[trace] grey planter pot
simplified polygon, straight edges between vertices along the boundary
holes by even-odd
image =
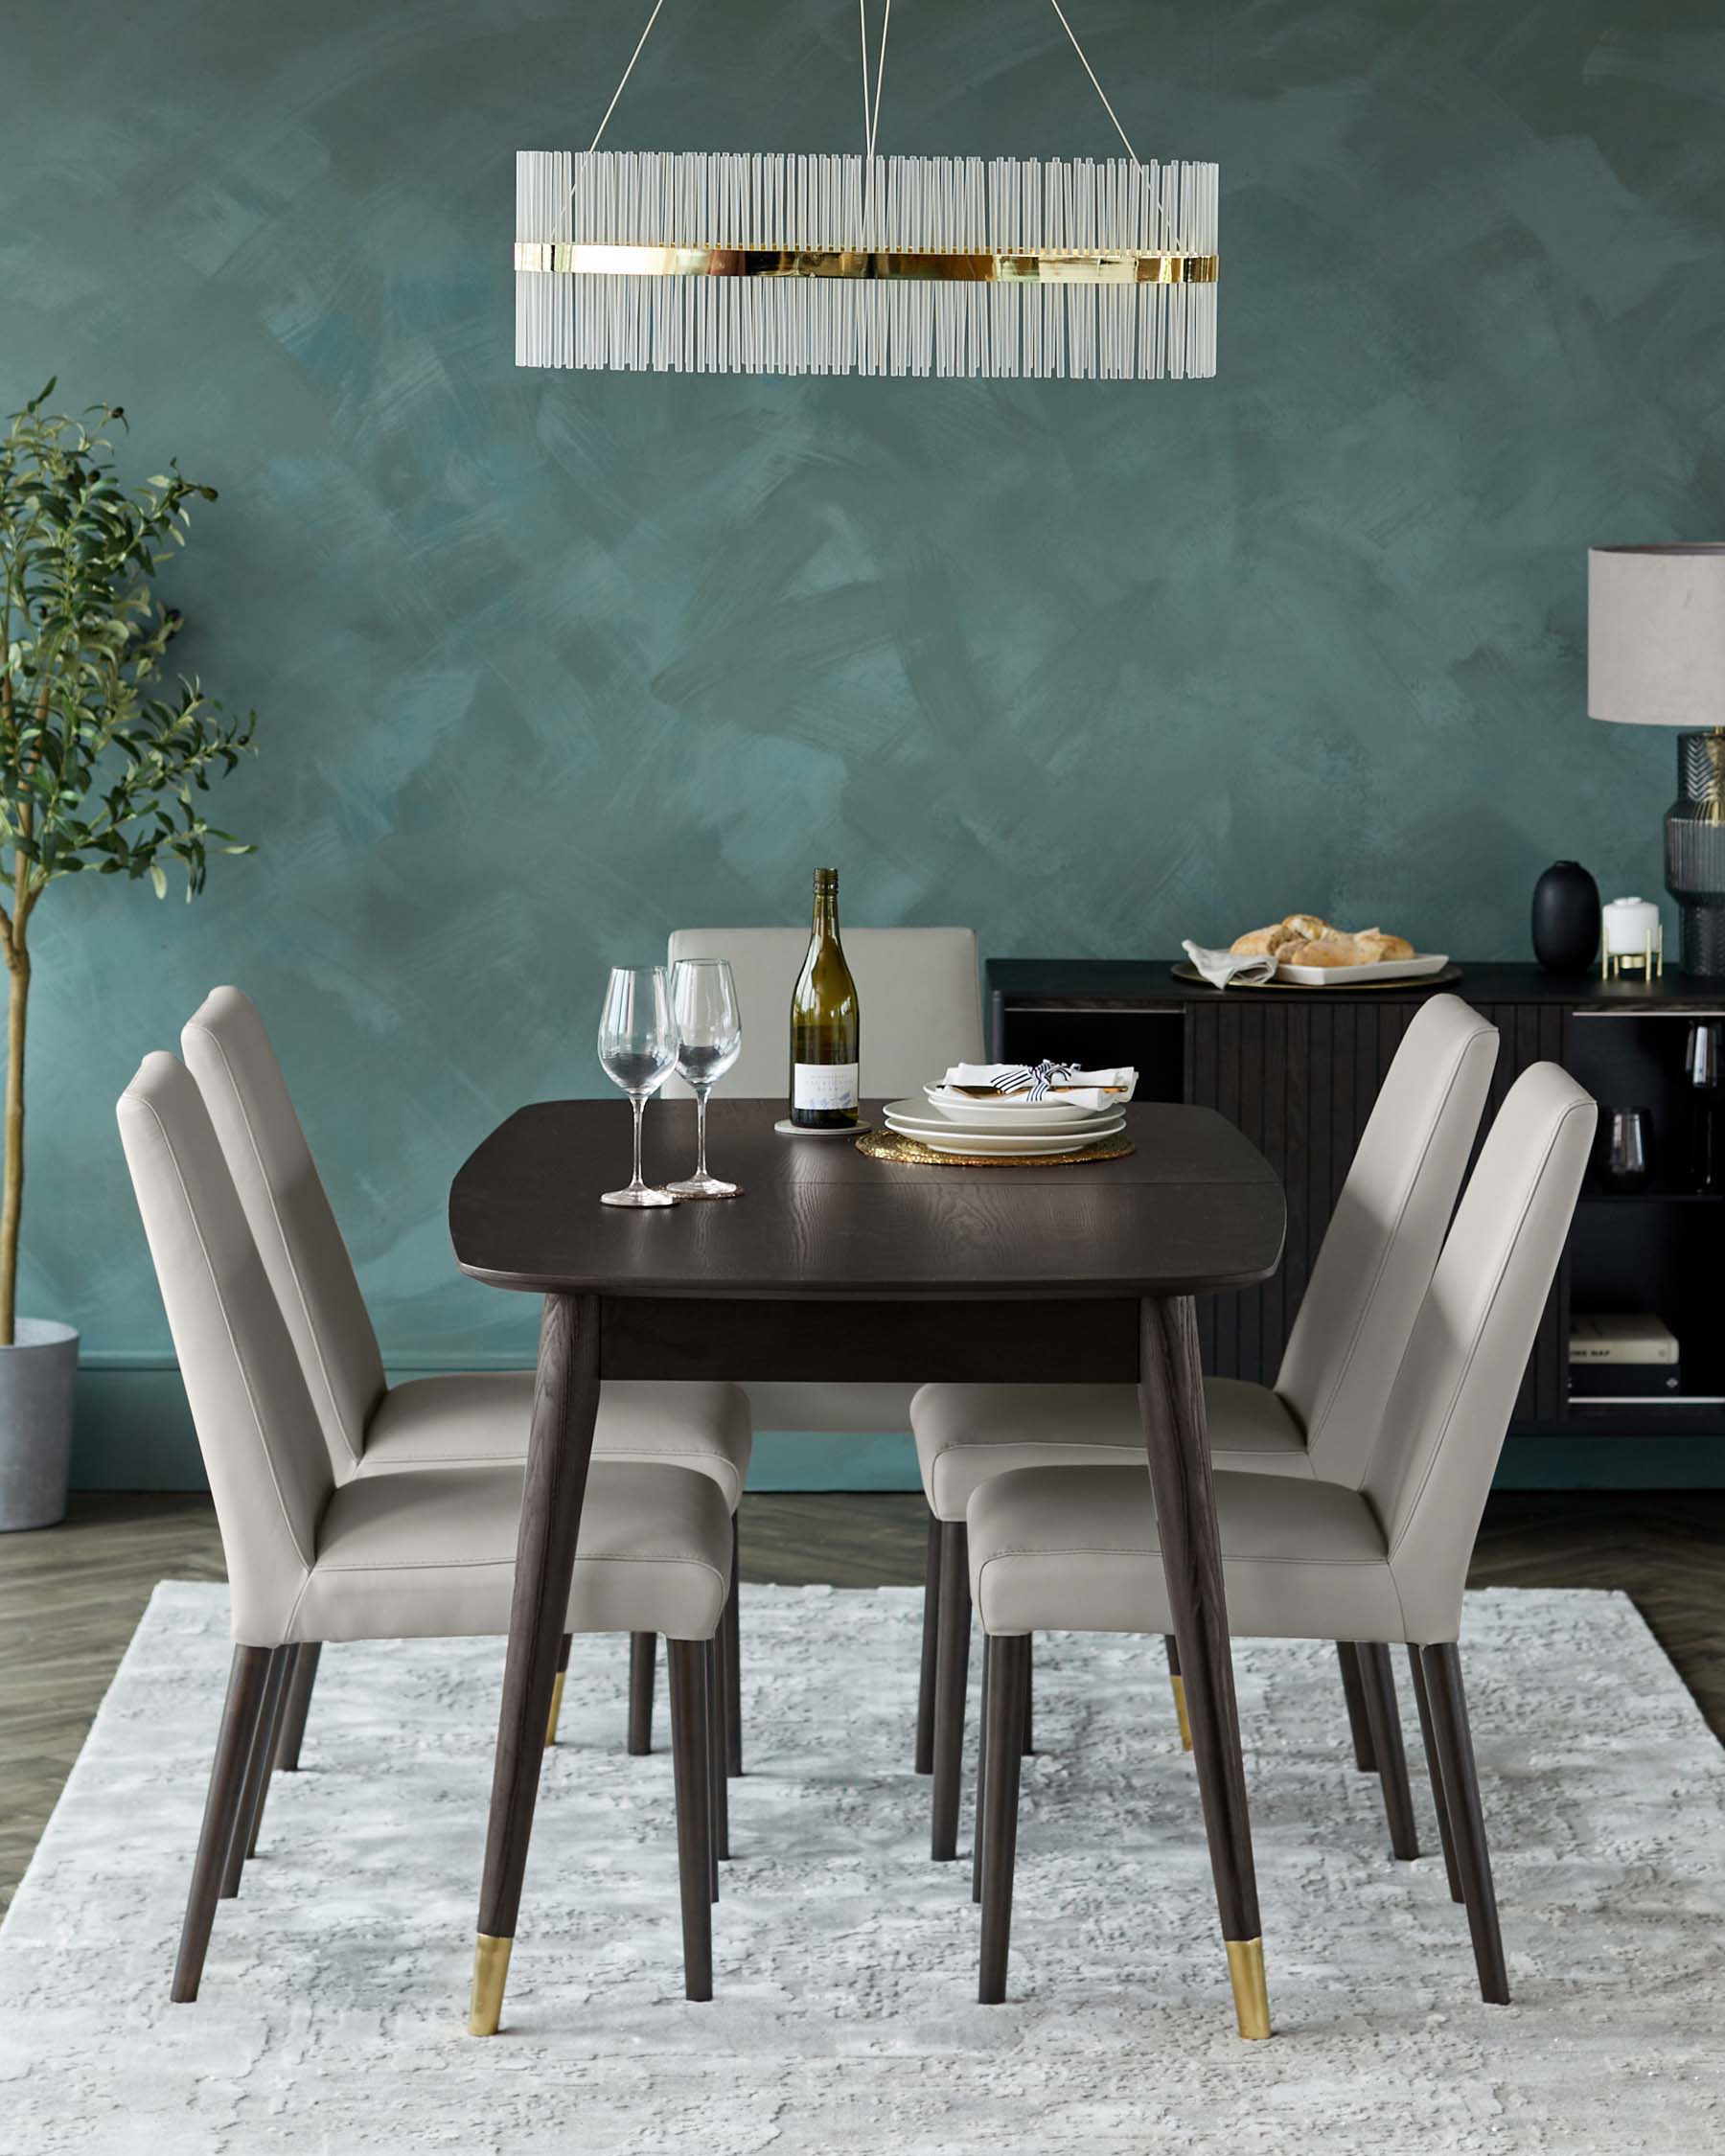
[[[72,1326],[54,1320],[20,1319],[15,1323],[15,1344],[0,1347],[0,1532],[50,1526],[63,1518],[66,1510],[79,1333]]]

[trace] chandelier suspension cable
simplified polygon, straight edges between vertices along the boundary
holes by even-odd
[[[859,0],[863,87],[864,141],[865,161],[871,165],[875,155],[886,49],[890,21],[892,0],[886,0],[878,57],[874,77],[871,108],[867,40],[866,0]]]
[[[1070,42],[1133,163],[1139,163],[1137,151],[1118,118],[1061,5],[1061,0],[1050,0],[1050,4]],[[1160,200],[1156,203],[1156,213],[1166,241],[1177,244],[1168,219]]]
[[[589,153],[597,149],[610,118],[656,23],[664,0],[656,0],[640,37],[621,77],[589,148]]]
[[[1058,0],[1049,0],[1056,14],[1131,159],[1136,164],[1139,162],[1137,152],[1097,78],[1081,44]]]

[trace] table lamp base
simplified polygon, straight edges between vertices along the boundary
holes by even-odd
[[[1685,733],[1678,735],[1679,797],[1668,813],[1665,822],[1667,886],[1680,907],[1682,970],[1687,974],[1725,977],[1725,728]]]

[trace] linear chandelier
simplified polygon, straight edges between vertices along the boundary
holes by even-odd
[[[886,0],[876,62],[870,67],[865,0],[861,0],[864,145],[862,155],[601,151],[599,143],[664,3],[656,1],[588,150],[518,153],[516,264],[517,364],[535,367],[776,375],[846,374],[985,378],[1197,378],[1215,375],[1218,185],[1215,164],[1140,162],[1057,1],[1050,0],[1128,153],[1101,161],[875,155],[891,0]]]

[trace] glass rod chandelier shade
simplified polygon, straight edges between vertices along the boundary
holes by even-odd
[[[1218,173],[1215,164],[1138,161],[1059,3],[1051,2],[1128,153],[1117,159],[1032,160],[875,155],[890,0],[871,75],[865,0],[862,0],[863,154],[604,152],[597,146],[664,2],[657,0],[588,151],[526,150],[518,155],[515,263],[518,365],[532,367],[705,373],[1171,379],[1210,378],[1216,371]]]
[[[1214,165],[920,157],[526,151],[518,156],[517,360],[522,366],[793,375],[838,374],[1161,379],[1212,377],[1216,370],[1217,169]]]

